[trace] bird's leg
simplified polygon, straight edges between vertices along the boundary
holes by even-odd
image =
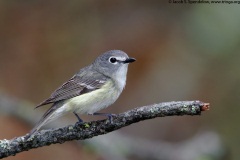
[[[74,114],[77,118],[79,122],[83,122],[83,121],[75,111],[73,112]]]
[[[112,122],[113,116],[115,116],[115,114],[105,113],[94,113],[89,115],[94,115],[107,116],[111,124]]]

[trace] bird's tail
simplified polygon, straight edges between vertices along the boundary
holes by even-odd
[[[63,104],[56,103],[52,105],[52,107],[47,110],[40,120],[30,132],[28,137],[29,137],[35,133],[37,131],[44,125],[57,118],[61,115],[57,113],[56,110],[60,108],[58,107]]]

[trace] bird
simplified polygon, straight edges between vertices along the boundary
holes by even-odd
[[[35,107],[38,108],[45,105],[52,104],[50,108],[46,111],[40,120],[30,132],[29,136],[33,135],[36,132],[43,126],[52,121],[68,113],[73,113],[77,118],[79,122],[83,122],[79,115],[79,114],[98,115],[102,115],[107,116],[111,120],[113,114],[99,113],[97,112],[109,106],[115,102],[119,97],[125,87],[128,68],[128,64],[137,60],[134,58],[130,58],[124,51],[118,50],[111,50],[104,53],[99,56],[89,65],[83,68],[78,72],[71,78],[52,93],[49,98],[48,98]]]

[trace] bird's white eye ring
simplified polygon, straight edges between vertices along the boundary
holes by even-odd
[[[114,57],[110,57],[109,60],[109,62],[115,64],[117,61],[118,60]]]

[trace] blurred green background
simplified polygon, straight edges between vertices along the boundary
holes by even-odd
[[[200,131],[213,131],[219,134],[228,154],[227,159],[239,160],[240,154],[240,129],[239,125],[240,117],[239,101],[240,97],[240,33],[239,4],[171,4],[167,1],[147,1],[139,0],[121,1],[105,0],[73,1],[62,0],[56,1],[27,0],[23,1],[15,0],[0,0],[0,91],[10,96],[37,104],[46,98],[59,86],[81,68],[93,61],[96,57],[107,50],[118,49],[125,51],[129,56],[137,58],[137,62],[129,65],[128,79],[126,88],[117,102],[106,110],[106,112],[117,113],[123,112],[132,108],[165,101],[182,100],[200,100],[211,103],[211,110],[198,117],[177,117],[159,118],[138,123],[117,131],[126,135],[152,140],[162,140],[174,143],[188,139]],[[54,145],[23,153],[6,159],[35,159],[39,158],[66,159],[70,157],[74,159],[106,159],[96,153],[83,148],[77,148],[72,141],[61,145]],[[1,114],[0,128],[1,126],[0,139],[8,139],[25,134],[33,127],[26,123],[22,123],[11,114]],[[84,120],[97,119],[85,115]],[[36,112],[34,105],[30,107],[32,113]],[[75,118],[72,114],[68,118]]]

